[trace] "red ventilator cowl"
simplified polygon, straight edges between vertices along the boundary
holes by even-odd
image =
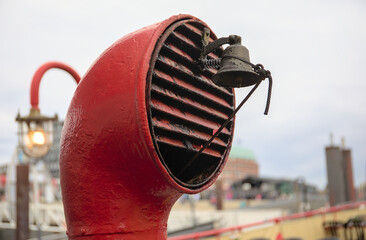
[[[222,170],[229,152],[233,136],[234,120],[226,126],[224,130],[185,172],[180,171],[228,117],[234,108],[234,93],[232,89],[217,86],[211,81],[215,70],[203,71],[198,67],[195,61],[200,55],[202,30],[208,25],[196,18],[188,15],[178,15],[130,34],[117,41],[99,57],[85,75],[78,86],[70,106],[62,133],[60,161],[62,193],[69,239],[160,239],[166,239],[167,231],[167,221],[171,208],[177,199],[184,193],[190,194],[199,192],[209,187],[216,179]],[[221,57],[222,48],[208,55],[210,59]],[[212,41],[217,38],[211,33]]]

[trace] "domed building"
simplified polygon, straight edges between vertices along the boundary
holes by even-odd
[[[240,180],[248,176],[258,176],[259,172],[259,167],[254,154],[252,150],[239,146],[232,146],[230,154],[225,167],[221,175],[221,180],[227,184],[230,184],[238,180]]]

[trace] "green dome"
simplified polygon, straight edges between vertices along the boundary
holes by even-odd
[[[229,155],[229,158],[237,158],[242,159],[251,160],[255,161],[256,159],[254,154],[253,151],[250,150],[246,148],[237,146],[232,146],[231,151]]]

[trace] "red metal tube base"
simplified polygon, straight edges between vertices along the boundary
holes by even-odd
[[[193,188],[182,185],[174,179],[161,161],[154,145],[148,119],[148,111],[146,106],[147,80],[151,59],[157,42],[166,29],[174,23],[188,19],[200,20],[188,15],[178,15],[130,34],[117,41],[98,58],[79,84],[70,105],[63,129],[61,141],[60,166],[61,182],[68,237],[73,240],[107,240],[111,239],[136,240],[161,240],[167,238],[167,221],[172,206],[183,193],[197,193],[209,187],[217,177],[223,164],[218,169],[203,185]]]

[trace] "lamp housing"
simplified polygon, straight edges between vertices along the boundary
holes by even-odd
[[[15,120],[18,122],[18,137],[19,145],[23,151],[28,157],[37,158],[41,157],[47,154],[49,150],[53,143],[53,123],[58,120],[58,116],[50,117],[44,116],[40,114],[40,110],[35,108],[31,108],[29,115],[22,117],[19,112]]]

